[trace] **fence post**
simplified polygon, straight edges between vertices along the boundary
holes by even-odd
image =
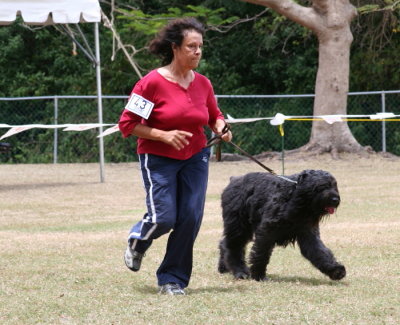
[[[54,128],[54,139],[53,158],[53,163],[56,164],[58,163],[58,127]],[[54,98],[54,124],[57,125],[58,123],[58,98],[56,95]]]
[[[96,65],[96,70],[97,92],[98,116],[98,121],[100,125],[98,129],[100,135],[103,131],[103,117],[102,94],[101,78],[100,55],[99,32],[99,25],[96,21],[95,26],[95,44],[96,62],[95,67]],[[99,149],[100,171],[100,182],[103,183],[105,182],[104,169],[104,144],[103,137],[99,137]]]
[[[383,119],[382,122],[382,152],[386,152],[386,123]],[[381,99],[382,113],[385,113],[386,110],[385,105],[385,92],[382,92],[381,95]]]

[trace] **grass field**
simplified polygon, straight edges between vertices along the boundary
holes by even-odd
[[[363,158],[345,156],[340,160],[332,160],[328,157],[314,159],[285,161],[286,175],[306,169],[326,169],[337,178],[343,202],[337,212],[324,222],[321,229],[322,239],[347,269],[347,277],[341,282],[332,281],[314,268],[301,256],[297,247],[276,248],[267,272],[272,281],[261,283],[249,280],[236,281],[229,275],[220,275],[216,269],[218,254],[217,248],[222,229],[219,196],[231,176],[262,169],[252,162],[212,162],[210,168],[210,176],[204,220],[196,243],[193,276],[186,296],[169,297],[157,295],[155,272],[163,256],[167,236],[157,239],[147,254],[139,273],[130,272],[124,265],[123,257],[128,229],[144,214],[144,195],[137,164],[106,164],[106,183],[99,183],[99,168],[97,164],[51,165],[0,165],[0,324],[346,324],[400,324],[400,160],[375,157]],[[281,161],[266,161],[267,165],[280,173]]]

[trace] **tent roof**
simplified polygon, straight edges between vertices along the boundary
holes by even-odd
[[[0,0],[0,24],[10,24],[15,21],[17,15],[21,15],[25,23],[39,25],[58,23],[63,24],[85,22],[100,22],[101,18],[100,7],[98,0]]]

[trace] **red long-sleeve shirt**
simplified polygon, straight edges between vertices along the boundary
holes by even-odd
[[[147,120],[126,109],[122,113],[119,122],[119,128],[124,138],[131,135],[135,126],[140,123],[155,128],[167,131],[170,130],[181,130],[193,133],[193,136],[186,139],[190,142],[183,149],[177,150],[172,146],[160,141],[156,141],[142,138],[138,138],[137,152],[140,154],[147,153],[183,160],[188,158],[202,150],[206,144],[206,137],[204,133],[204,126],[208,125],[213,128],[217,119],[225,119],[218,107],[211,82],[204,76],[196,72],[194,79],[186,90],[178,84],[165,79],[157,70],[153,70],[136,83],[130,96],[134,93],[141,96],[154,104],[153,110]]]

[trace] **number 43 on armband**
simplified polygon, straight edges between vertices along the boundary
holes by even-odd
[[[125,108],[126,109],[140,116],[145,119],[148,119],[152,110],[155,104],[148,100],[137,94],[133,93],[132,94]]]

